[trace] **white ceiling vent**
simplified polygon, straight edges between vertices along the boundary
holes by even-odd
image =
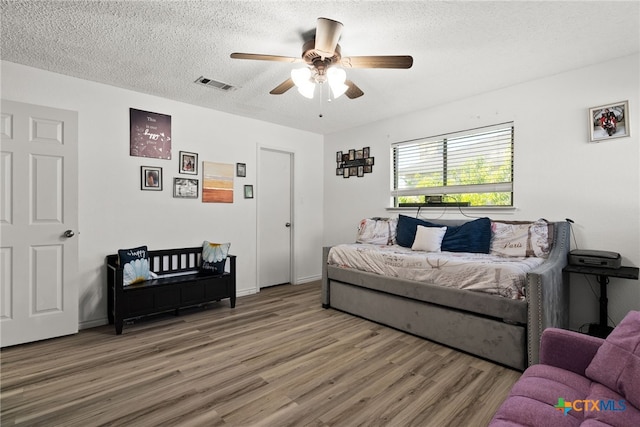
[[[205,86],[214,88],[225,91],[233,91],[237,89],[237,87],[231,85],[226,83],[200,76],[200,77],[196,79],[195,83]]]

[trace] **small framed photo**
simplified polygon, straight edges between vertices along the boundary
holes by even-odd
[[[246,164],[244,163],[236,163],[236,176],[239,177],[246,177]]]
[[[199,192],[199,180],[190,178],[179,178],[174,178],[173,195],[174,198],[182,198],[197,199]]]
[[[179,151],[179,173],[197,175],[198,173],[198,154],[184,151]]]
[[[244,198],[247,199],[252,199],[253,197],[253,185],[244,185]]]
[[[141,166],[141,190],[162,191],[162,167]]]
[[[628,101],[622,101],[616,103],[590,108],[588,117],[590,134],[590,142],[599,142],[610,139],[630,136],[630,118]]]
[[[342,151],[337,151],[336,156],[336,162],[341,162],[343,158],[343,154]]]
[[[364,147],[363,150],[363,157],[366,158],[370,157],[370,147]]]

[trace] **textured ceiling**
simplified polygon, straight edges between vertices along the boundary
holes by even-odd
[[[318,133],[330,133],[588,65],[640,52],[640,2],[599,2],[371,1],[2,1],[1,59],[42,69]],[[413,55],[415,64],[409,70],[351,69],[346,73],[366,94],[354,101],[344,97],[329,102],[326,96],[308,100],[293,89],[280,96],[268,92],[287,78],[293,64],[230,59],[231,52],[260,53],[299,57],[304,38],[314,31],[317,16],[342,21],[344,27],[340,41],[343,56],[376,55]],[[238,90],[227,92],[193,83],[200,75],[236,86]]]

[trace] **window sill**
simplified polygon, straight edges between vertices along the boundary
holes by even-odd
[[[440,212],[443,214],[447,213],[454,214],[459,214],[472,213],[475,215],[485,213],[513,214],[519,210],[513,206],[498,206],[476,207],[438,206],[424,206],[422,207],[387,207],[386,210],[390,212],[409,212],[414,213],[420,210],[420,212]]]

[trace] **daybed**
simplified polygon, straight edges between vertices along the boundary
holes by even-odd
[[[362,271],[342,265],[333,265],[328,261],[331,247],[324,247],[323,254],[322,303],[324,308],[333,308],[352,314],[437,342],[453,347],[522,371],[528,366],[537,363],[542,330],[549,327],[568,328],[569,292],[563,269],[567,262],[570,228],[568,222],[550,222],[549,227],[550,246],[546,258],[523,277],[523,293],[526,297],[512,298],[466,289],[460,289],[398,277],[390,277],[372,272]],[[438,220],[436,225],[447,226],[451,230],[467,227],[473,220]],[[401,215],[398,221],[398,239],[400,236],[400,223],[408,219]],[[379,245],[382,250],[387,245]]]

